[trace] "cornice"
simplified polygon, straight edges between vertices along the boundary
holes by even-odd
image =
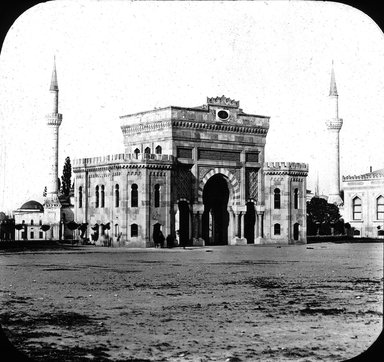
[[[292,176],[307,177],[308,173],[307,171],[286,170],[270,170],[266,171],[264,168],[264,174],[267,175],[275,175],[284,176],[282,175]]]
[[[143,124],[125,125],[121,126],[122,131],[124,135],[128,135],[133,134],[140,132],[148,132],[155,131],[160,129],[169,128],[179,128],[197,130],[203,130],[216,131],[251,134],[255,134],[266,135],[268,131],[269,127],[255,126],[251,126],[240,124],[231,123],[223,122],[205,122],[182,120],[169,119],[165,120],[157,121]]]
[[[73,174],[82,173],[86,171],[91,172],[103,172],[107,171],[112,172],[112,170],[125,169],[140,169],[171,170],[174,168],[173,164],[155,163],[124,163],[120,164],[107,165],[109,164],[101,165],[92,165],[85,167],[81,166],[77,167],[73,167]]]

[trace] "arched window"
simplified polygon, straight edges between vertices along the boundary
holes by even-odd
[[[150,154],[151,152],[151,151],[150,147],[146,147],[144,151],[145,154]]]
[[[296,187],[294,190],[294,209],[298,209],[298,190]]]
[[[95,207],[98,208],[99,206],[99,186],[96,186],[95,191],[95,199],[96,197],[95,203]]]
[[[384,220],[384,198],[383,196],[379,196],[377,199],[377,220]]]
[[[274,235],[280,235],[281,231],[280,231],[281,229],[280,224],[276,223],[275,225],[274,223]]]
[[[157,183],[154,187],[154,205],[155,203],[154,207],[159,207],[160,205],[160,185],[158,184]]]
[[[278,188],[277,187],[274,191],[274,209],[280,209],[280,189]]]
[[[78,192],[78,207],[81,208],[82,208],[82,186],[80,186]]]
[[[32,227],[34,224],[34,220],[32,218],[30,224]]]
[[[362,218],[362,205],[361,200],[359,197],[355,197],[352,201],[353,215],[353,220],[361,220]]]
[[[102,185],[101,188],[101,208],[104,208],[105,204],[105,194],[104,185]]]
[[[117,224],[115,224],[115,237],[118,237],[119,235],[119,225]]]
[[[134,153],[137,160],[138,158],[139,153],[140,155],[140,151],[137,147],[134,151]]]
[[[132,184],[131,189],[131,207],[138,207],[138,188],[137,184]]]
[[[159,145],[158,145],[155,150],[156,154],[162,154],[162,147]]]
[[[40,218],[39,223],[40,227],[42,224],[42,220]]]
[[[138,225],[136,224],[131,224],[131,237],[137,237],[138,235]]]
[[[119,186],[117,183],[115,186],[115,207],[119,207]]]

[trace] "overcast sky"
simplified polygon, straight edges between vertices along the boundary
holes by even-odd
[[[60,128],[59,172],[61,176],[65,157],[77,158],[98,156],[124,152],[119,116],[169,105],[191,107],[205,104],[207,96],[225,96],[238,100],[244,112],[270,116],[270,129],[267,137],[266,160],[304,162],[310,165],[308,188],[313,190],[319,171],[320,185],[325,184],[326,144],[325,122],[328,116],[328,97],[332,59],[334,64],[339,95],[339,113],[344,122],[341,132],[341,175],[359,174],[383,167],[384,141],[384,38],[380,29],[365,13],[343,4],[322,2],[197,2],[53,1],[35,6],[19,17],[7,34],[0,56],[0,117],[1,145],[0,210],[12,210],[31,199],[42,202],[43,188],[47,185],[48,159],[45,140],[47,136],[45,114],[49,112],[49,89],[54,54],[56,59],[60,95],[59,109],[64,119]]]

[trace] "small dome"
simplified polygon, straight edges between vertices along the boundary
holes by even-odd
[[[33,200],[32,200],[23,204],[20,209],[37,210],[43,212],[44,210],[43,206],[38,202]]]

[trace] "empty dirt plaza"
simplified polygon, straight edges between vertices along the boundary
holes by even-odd
[[[37,361],[136,361],[285,361],[342,361],[360,354],[374,342],[382,330],[383,260],[383,243],[353,243],[347,244],[321,243],[290,246],[223,246],[195,248],[155,249],[132,249],[85,246],[58,246],[47,249],[23,250],[8,249],[0,251],[1,324],[8,338],[17,349]]]

